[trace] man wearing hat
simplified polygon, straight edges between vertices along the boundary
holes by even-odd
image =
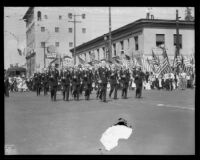
[[[115,69],[116,70],[112,69],[111,71],[110,78],[110,83],[111,87],[109,95],[110,99],[113,91],[114,91],[114,99],[117,99],[117,95],[118,85],[117,80],[118,82],[117,70]]]
[[[135,97],[137,98],[141,98],[142,92],[143,79],[144,75],[142,71],[141,72],[141,68],[138,68],[135,78],[134,83],[135,81],[136,87],[136,96]]]

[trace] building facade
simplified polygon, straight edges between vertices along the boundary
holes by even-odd
[[[152,49],[156,55],[162,57],[162,51],[159,46],[165,46],[170,61],[173,61],[174,56],[176,48],[176,20],[148,19],[139,19],[139,20],[117,29],[111,32],[112,42],[112,57],[118,56],[121,57],[126,54],[133,58],[136,55],[141,54],[151,59]],[[78,63],[79,57],[87,62],[94,60],[92,59],[99,60],[106,59],[107,57],[108,40],[105,40],[105,37],[109,37],[107,32],[106,34],[96,38],[81,45],[76,47],[76,58]],[[185,56],[189,55],[194,54],[195,35],[194,26],[194,21],[178,21],[179,31],[180,53]],[[73,53],[73,49],[69,50]]]
[[[39,71],[48,66],[53,59],[66,56],[72,57],[72,56],[69,50],[74,47],[74,15],[75,14],[81,16],[77,16],[76,20],[81,21],[81,23],[76,25],[76,45],[79,45],[88,40],[86,35],[88,31],[86,27],[85,22],[87,19],[87,15],[83,13],[74,13],[74,10],[67,7],[29,7],[23,18],[26,23],[26,45],[27,51],[26,55],[27,67],[27,73],[30,77],[34,72]]]

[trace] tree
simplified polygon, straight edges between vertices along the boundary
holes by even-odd
[[[192,10],[190,7],[186,7],[185,14],[185,20],[188,21],[194,21],[194,17],[192,15],[191,9]]]

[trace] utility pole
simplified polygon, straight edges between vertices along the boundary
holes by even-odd
[[[175,57],[176,59],[178,55],[179,57],[180,55],[180,48],[179,35],[179,18],[180,18],[182,17],[178,17],[178,10],[176,10],[176,49],[174,58],[173,65],[174,66]]]
[[[73,22],[74,24],[74,53],[73,51],[74,59],[74,66],[76,63],[76,23],[81,23],[81,21],[76,21],[76,17],[78,16],[82,16],[83,18],[83,13],[82,15],[78,15],[74,14],[75,15],[71,15],[75,18],[74,19],[73,21],[67,21],[69,22]]]
[[[179,42],[180,44],[179,39],[179,22],[178,22],[180,17],[178,17],[178,10],[176,10],[176,52],[178,53],[175,53],[179,56],[180,55],[179,50],[180,52],[180,47]]]
[[[108,60],[111,61],[112,57],[112,48],[111,35],[111,7],[109,7],[109,51]]]

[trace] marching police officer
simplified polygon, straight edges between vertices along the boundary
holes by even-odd
[[[114,99],[117,99],[117,95],[118,85],[118,76],[116,68],[115,70],[113,70],[111,71],[110,80],[110,84],[111,88],[110,91],[109,96],[111,99],[111,96],[114,90]]]
[[[141,98],[142,92],[143,78],[144,74],[143,73],[141,70],[141,68],[139,68],[137,73],[135,77],[136,91],[136,96],[134,97],[139,98]]]
[[[121,77],[122,85],[122,98],[127,99],[127,93],[129,84],[130,76],[129,72],[126,68],[126,70],[123,70],[122,73]]]
[[[36,89],[36,93],[38,97],[40,95],[41,83],[41,78],[39,74],[40,73],[35,73],[34,76],[34,84]]]
[[[67,70],[65,71],[64,71],[61,81],[61,83],[63,91],[63,100],[65,101],[69,101],[69,95],[70,87],[71,77],[70,72],[71,71]]]
[[[100,98],[102,98],[102,101],[105,102],[106,102],[106,96],[107,88],[108,76],[108,72],[107,68],[103,67],[101,70],[100,74],[101,82],[101,87]]]

